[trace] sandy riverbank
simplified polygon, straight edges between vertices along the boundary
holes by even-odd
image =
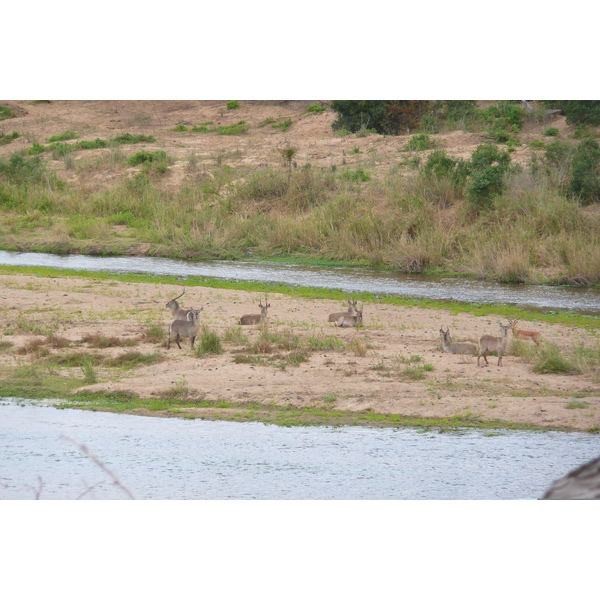
[[[461,415],[547,427],[586,431],[600,426],[600,384],[594,375],[544,375],[533,373],[530,362],[507,353],[500,368],[493,356],[488,366],[477,368],[477,358],[446,354],[440,350],[439,327],[448,325],[455,340],[476,339],[484,333],[499,335],[497,317],[477,317],[467,312],[454,315],[447,311],[376,304],[364,305],[364,327],[358,330],[337,328],[327,321],[328,313],[346,308],[340,301],[303,299],[279,294],[269,294],[270,331],[286,339],[340,340],[344,346],[333,350],[312,350],[298,366],[283,365],[287,351],[278,347],[263,355],[262,364],[237,362],[261,331],[258,326],[242,327],[247,342],[225,342],[226,333],[238,327],[239,316],[258,311],[259,293],[188,286],[182,306],[204,307],[201,317],[204,324],[223,339],[223,354],[197,357],[186,339],[181,350],[174,346],[168,350],[165,344],[171,316],[164,304],[182,290],[159,283],[129,283],[73,277],[50,278],[24,275],[0,275],[0,306],[3,314],[5,347],[0,355],[0,367],[4,372],[33,358],[23,350],[38,335],[14,326],[20,320],[34,321],[41,327],[59,323],[55,334],[69,341],[67,348],[50,349],[50,353],[64,353],[87,349],[83,337],[95,334],[129,340],[132,346],[92,350],[108,357],[131,351],[162,354],[162,362],[129,370],[98,369],[98,382],[79,389],[129,391],[146,398],[158,397],[178,385],[196,398],[299,407],[320,407],[348,411],[362,411],[420,417],[449,417]],[[582,342],[596,346],[597,337],[584,329],[543,323],[521,322],[520,327],[540,330],[542,341],[553,342],[565,350]],[[164,342],[143,342],[142,335],[149,323],[161,323],[165,331]],[[577,398],[584,407],[568,408],[566,404]]]

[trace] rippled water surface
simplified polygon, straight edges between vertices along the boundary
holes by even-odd
[[[558,287],[535,285],[514,285],[455,278],[438,278],[387,273],[361,269],[313,267],[230,261],[195,262],[148,257],[95,257],[80,255],[61,256],[41,253],[21,253],[0,251],[0,264],[13,265],[38,266],[95,271],[130,272],[187,276],[202,276],[226,279],[271,282],[342,290],[346,292],[369,292],[381,295],[394,295],[473,302],[510,304],[555,310],[568,310],[600,315],[600,289]]]
[[[385,429],[362,427],[318,427],[284,428],[271,425],[157,418],[54,408],[48,404],[6,399],[0,400],[0,499],[72,499],[126,499],[127,495],[74,441],[86,445],[137,499],[357,499],[532,499],[540,497],[552,481],[600,454],[600,438],[591,434],[554,432],[491,432],[464,430],[456,433],[420,432],[414,429]]]

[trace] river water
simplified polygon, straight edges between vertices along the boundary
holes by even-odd
[[[311,427],[289,428],[261,424],[157,418],[57,408],[47,403],[4,398],[0,403],[0,499],[128,499],[127,489],[136,499],[360,500],[367,499],[408,500],[533,499],[541,497],[549,485],[572,469],[600,454],[600,437],[591,434],[556,432],[520,432],[465,430],[443,433],[433,430],[356,427]],[[80,448],[83,443],[122,484],[114,484],[112,477]]]
[[[0,265],[43,266],[68,269],[125,273],[147,273],[159,275],[175,275],[183,278],[192,276],[298,285],[319,288],[338,289],[350,294],[354,292],[370,292],[377,295],[408,296],[418,298],[442,299],[476,303],[495,303],[551,310],[563,310],[600,315],[600,289],[534,285],[501,284],[461,278],[414,276],[363,269],[312,267],[257,262],[223,261],[194,262],[150,257],[97,257],[81,255],[62,256],[44,253],[24,253],[0,251]]]

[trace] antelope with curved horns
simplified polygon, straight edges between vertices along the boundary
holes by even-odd
[[[349,300],[348,302],[349,308],[348,306],[348,311],[344,312],[335,312],[330,314],[328,318],[328,322],[336,322],[340,317],[347,316],[352,316],[357,314],[357,310],[356,306],[358,301],[353,300]]]
[[[510,325],[503,325],[499,322],[498,322],[503,333],[502,336],[483,335],[480,339],[479,344],[479,349],[477,365],[479,366],[481,357],[483,356],[486,364],[489,364],[487,360],[487,355],[495,351],[498,353],[498,366],[502,366],[502,357],[507,345],[508,337],[508,332],[510,328]]]
[[[364,304],[362,304],[360,310],[356,310],[356,314],[352,315],[347,314],[343,314],[334,322],[335,326],[340,327],[357,327],[362,325],[363,319],[363,310]]]
[[[265,299],[265,305],[262,305],[262,300],[259,302],[260,314],[247,314],[240,317],[239,324],[242,325],[261,324],[267,321],[267,310],[271,305]]]
[[[184,295],[186,290],[184,288],[182,294],[172,299],[166,304],[166,308],[170,309],[175,320],[187,320],[188,314],[192,309],[187,309],[181,308],[177,300]]]
[[[187,311],[186,320],[177,319],[172,322],[169,328],[169,336],[167,345],[167,349],[170,349],[170,345],[172,341],[175,341],[180,349],[181,349],[180,341],[184,338],[190,338],[192,348],[194,347],[194,343],[198,333],[200,325],[200,313],[203,309],[202,306],[199,310],[191,309]]]
[[[540,332],[531,330],[523,330],[514,328],[519,319],[508,319],[512,331],[515,338],[524,339],[531,339],[536,345],[540,346]]]

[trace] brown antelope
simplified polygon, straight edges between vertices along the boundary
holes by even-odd
[[[536,331],[516,329],[515,326],[519,319],[508,319],[510,325],[515,338],[524,339],[530,339],[534,341],[536,345],[540,346],[540,332]]]
[[[175,320],[187,320],[188,313],[194,309],[187,309],[181,308],[177,300],[182,297],[185,293],[185,288],[182,294],[171,300],[166,304],[166,308],[170,309]]]
[[[172,322],[169,328],[169,336],[167,345],[167,349],[170,349],[170,345],[172,341],[175,341],[180,349],[181,349],[180,341],[184,338],[190,338],[192,348],[194,347],[194,343],[198,333],[200,325],[200,313],[203,309],[203,307],[198,310],[190,309],[187,313],[186,320],[177,319]]]
[[[247,314],[242,316],[239,321],[240,325],[246,325],[257,324],[266,322],[267,318],[267,310],[271,305],[266,301],[265,305],[262,305],[262,299],[259,303],[259,305],[261,312],[260,314]]]
[[[477,365],[479,366],[482,355],[487,365],[488,364],[487,355],[493,352],[497,352],[498,356],[498,366],[502,366],[502,357],[507,345],[508,337],[508,332],[510,328],[510,325],[503,325],[499,322],[500,327],[503,332],[502,336],[483,335],[480,339],[479,344],[479,349]]]
[[[357,327],[362,325],[363,317],[363,311],[362,306],[360,310],[356,310],[356,314],[352,315],[348,314],[343,314],[334,322],[335,326],[340,327]]]
[[[467,342],[452,342],[448,326],[445,332],[442,327],[440,331],[442,338],[443,350],[448,353],[452,354],[467,355],[473,355],[478,353],[478,347],[476,343],[465,341]]]
[[[328,318],[328,322],[336,322],[340,317],[347,316],[352,316],[357,314],[357,310],[356,306],[358,301],[349,300],[348,303],[349,307],[347,312],[335,312],[330,314]]]

